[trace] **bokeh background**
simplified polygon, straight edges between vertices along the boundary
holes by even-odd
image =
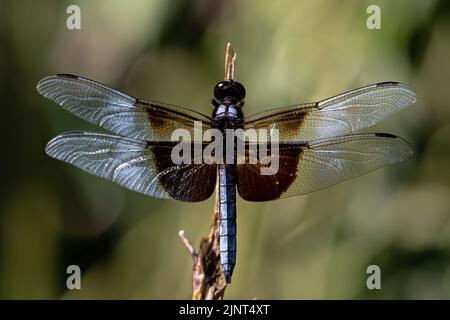
[[[238,257],[232,285],[227,288],[226,298],[309,299],[405,299],[450,298],[450,59],[450,6],[448,1],[295,1],[206,1],[109,0],[91,1],[25,1],[0,1],[1,188],[0,205],[0,298],[53,299],[104,298],[127,299],[188,299],[191,295],[191,259],[178,237],[178,231],[183,228],[195,245],[209,229],[214,198],[196,205],[157,200],[129,191],[45,156],[45,143],[58,133],[69,130],[103,130],[82,121],[36,93],[35,85],[42,77],[57,73],[71,73],[90,78],[139,97],[182,105],[210,115],[213,85],[223,77],[224,45],[230,40],[238,54],[237,79],[247,87],[246,115],[272,107],[317,100],[370,83],[388,80],[406,82],[417,89],[417,103],[367,130],[398,134],[413,144],[415,153],[409,160],[310,195],[265,203],[238,202]],[[82,270],[82,290],[66,290],[66,266],[78,264]],[[380,265],[382,290],[369,291],[366,286],[366,268],[372,264]],[[81,30],[68,30],[66,9],[72,3],[81,7]],[[381,30],[368,30],[366,9],[372,3],[381,7]]]

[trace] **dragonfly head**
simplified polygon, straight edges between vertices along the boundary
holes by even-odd
[[[222,101],[226,98],[230,97],[234,98],[237,102],[240,102],[245,99],[246,91],[244,87],[241,83],[231,80],[223,80],[225,81],[221,81],[215,86],[214,91],[214,95],[217,100]]]

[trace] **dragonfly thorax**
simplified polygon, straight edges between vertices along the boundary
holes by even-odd
[[[224,102],[219,105],[214,109],[212,118],[214,126],[219,129],[234,129],[242,127],[244,118],[241,106],[233,103],[229,103],[229,101],[224,100]]]

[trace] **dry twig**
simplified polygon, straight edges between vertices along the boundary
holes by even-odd
[[[219,208],[218,204],[217,187],[216,185],[216,197],[215,204],[210,231],[207,237],[203,237],[201,238],[198,252],[197,253],[182,230],[179,234],[181,239],[192,256],[194,264],[192,277],[193,289],[192,300],[222,300],[223,298],[226,285],[220,262],[220,251],[218,237],[219,232],[218,219],[218,212]]]
[[[219,209],[218,186],[217,181],[216,190],[216,195],[210,231],[207,237],[202,237],[200,243],[198,251],[195,250],[182,229],[178,234],[191,255],[194,263],[192,277],[193,289],[192,300],[223,300],[226,284],[220,261],[219,232]],[[226,46],[224,80],[234,80],[235,76],[235,67],[236,55],[229,42]]]

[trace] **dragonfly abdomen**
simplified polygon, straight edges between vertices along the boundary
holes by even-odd
[[[236,165],[222,164],[219,167],[219,203],[220,207],[219,214],[219,229],[220,251],[220,256],[222,268],[224,273],[226,282],[230,283],[234,267],[236,263],[236,193]]]

